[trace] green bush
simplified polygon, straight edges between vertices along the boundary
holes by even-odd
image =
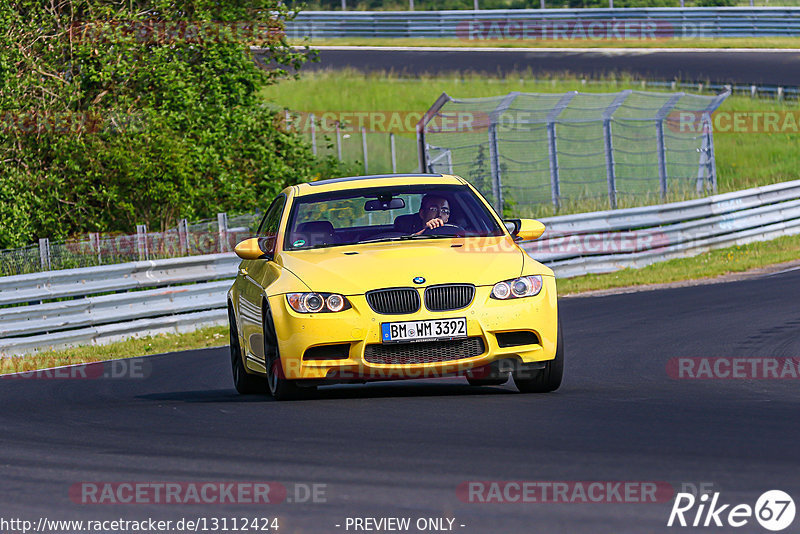
[[[308,58],[307,52],[290,48],[279,30],[295,15],[278,0],[158,0],[114,2],[95,0],[63,0],[53,3],[36,0],[21,0],[0,5],[0,248],[24,245],[38,237],[60,238],[84,231],[132,231],[136,223],[162,230],[175,225],[179,218],[202,219],[221,211],[243,212],[265,207],[271,196],[288,184],[344,173],[336,161],[315,159],[303,138],[285,129],[276,111],[263,107],[256,94],[263,86],[293,76]],[[258,68],[249,52],[250,44],[269,48],[269,69]],[[236,24],[240,22],[260,23],[256,31]],[[194,27],[208,32],[198,36],[190,32]]]

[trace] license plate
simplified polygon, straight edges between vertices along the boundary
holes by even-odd
[[[382,343],[427,341],[436,340],[446,340],[467,337],[467,329],[466,318],[453,318],[449,319],[442,319],[386,323],[382,323]]]

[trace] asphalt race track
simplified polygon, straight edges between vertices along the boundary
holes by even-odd
[[[279,518],[282,533],[343,533],[346,517],[455,517],[455,531],[465,533],[611,533],[694,532],[699,529],[665,527],[672,503],[472,503],[460,501],[457,487],[466,481],[661,481],[677,492],[686,482],[720,491],[720,502],[753,505],[762,492],[776,488],[800,498],[800,393],[797,379],[735,379],[679,380],[668,377],[667,362],[674,357],[798,357],[800,353],[800,270],[740,282],[561,301],[567,360],[565,383],[556,394],[521,395],[511,386],[473,389],[461,378],[325,388],[311,400],[281,403],[259,396],[239,397],[232,388],[227,347],[144,358],[147,378],[67,379],[0,379],[0,450],[2,454],[0,506],[3,517],[65,519],[126,519],[241,516]],[[324,484],[324,502],[259,505],[78,504],[69,498],[69,487],[83,482],[276,481],[288,488],[290,500],[299,484]],[[711,528],[713,532],[766,532],[751,518],[747,529]],[[800,518],[785,532],[797,531]]]
[[[800,50],[711,50],[627,49],[504,49],[497,50],[444,48],[432,49],[322,47],[319,52],[320,62],[305,64],[303,70],[350,68],[363,71],[377,71],[390,70],[400,74],[414,75],[453,72],[474,72],[492,75],[529,71],[536,75],[570,74],[595,78],[615,73],[625,73],[648,79],[790,86],[800,86]]]

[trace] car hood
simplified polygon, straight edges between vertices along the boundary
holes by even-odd
[[[413,278],[418,277],[426,278],[422,286],[449,283],[468,283],[476,285],[491,285],[499,281],[520,276],[525,253],[507,236],[486,238],[461,238],[418,241],[389,242],[342,246],[298,251],[282,252],[276,260],[298,277],[314,292],[336,292],[348,295],[362,294],[372,289],[414,286]]]

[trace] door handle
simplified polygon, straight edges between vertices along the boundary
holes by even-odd
[[[242,276],[246,276],[248,275],[248,271],[246,269],[242,268],[241,267],[239,271]]]

